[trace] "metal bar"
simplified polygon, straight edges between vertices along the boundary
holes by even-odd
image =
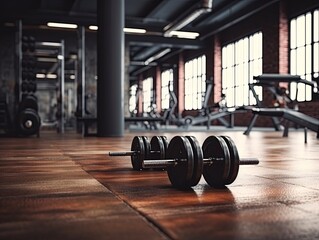
[[[81,110],[82,110],[81,114],[82,118],[85,114],[85,28],[86,27],[82,26],[80,32],[80,41],[81,51],[80,55],[81,63],[80,61],[81,79],[82,90],[81,95]]]
[[[239,164],[242,165],[257,165],[259,164],[259,160],[255,158],[241,158]]]
[[[146,168],[165,168],[170,166],[174,166],[182,162],[186,162],[189,160],[185,159],[163,159],[161,160],[144,160],[143,165]],[[259,164],[259,160],[255,158],[243,158],[242,160],[241,158],[239,164],[242,165],[255,165]],[[206,165],[210,165],[213,164],[214,161],[224,161],[224,158],[220,157],[218,157],[212,158],[214,157],[210,158],[203,159],[203,163]]]
[[[125,152],[109,152],[109,156],[131,156],[140,154],[140,152],[138,151],[127,151]],[[154,154],[161,153],[161,151],[149,151],[150,154]]]
[[[253,127],[255,123],[258,116],[257,114],[254,114],[249,125],[244,133],[244,135],[249,135],[251,130],[252,130]]]
[[[109,156],[131,156],[136,155],[139,153],[135,151],[128,151],[126,152],[109,152]]]
[[[60,129],[61,133],[63,133],[65,132],[64,123],[64,108],[65,86],[65,62],[64,45],[64,40],[61,40],[60,57],[59,56],[61,63],[60,61],[61,67],[60,71],[61,77],[60,75],[61,79],[60,91],[61,99],[61,115],[60,120],[61,124],[60,125]]]
[[[143,167],[148,168],[165,168],[170,166],[174,166],[178,164],[181,160],[173,159],[166,159],[164,160],[144,160],[143,165]]]
[[[20,86],[22,82],[22,22],[20,19],[17,23],[18,29],[17,28],[16,43],[17,41],[16,50],[17,61],[16,74],[17,74],[16,83],[18,87],[17,90],[18,90],[16,98],[18,104],[21,100],[21,95]]]

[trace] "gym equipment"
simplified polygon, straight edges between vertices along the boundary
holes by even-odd
[[[37,112],[38,110],[38,106],[37,97],[35,95],[29,94],[25,94],[27,95],[23,95],[22,100],[19,105],[19,109],[21,110],[28,109],[32,109]]]
[[[22,39],[22,51],[25,52],[29,51],[30,52],[34,52],[35,48],[35,38],[31,36],[23,36]]]
[[[202,147],[205,166],[203,170],[203,175],[205,180],[210,186],[217,187],[222,187],[230,184],[234,182],[237,177],[239,169],[239,165],[255,165],[259,163],[259,159],[251,158],[240,159],[237,148],[235,144],[231,138],[227,136],[209,136],[204,142]]]
[[[150,147],[152,154],[152,156],[149,156],[153,158],[164,159],[166,158],[166,153],[168,146],[168,141],[166,137],[164,136],[153,136],[150,142]]]
[[[36,83],[31,81],[31,83],[30,81],[27,87],[28,92],[32,92],[32,93],[36,92],[37,88],[37,84]]]
[[[16,120],[17,124],[18,133],[24,136],[28,136],[36,134],[39,136],[39,131],[41,123],[41,121],[38,112],[38,106],[37,97],[31,94],[25,94],[22,96],[22,100],[19,104],[19,109],[18,111]]]
[[[132,141],[131,146],[131,151],[121,152],[109,152],[109,156],[131,156],[131,161],[133,169],[138,171],[143,169],[143,163],[145,159],[152,159],[153,157],[163,159],[161,158],[165,158],[168,144],[167,139],[166,137],[162,136],[153,137],[149,143],[149,139],[145,136],[135,136]]]
[[[148,160],[143,161],[143,168],[165,168],[171,183],[174,187],[184,189],[189,188],[196,185],[199,181],[202,173],[206,181],[210,186],[219,188],[232,183],[238,175],[239,165],[254,165],[259,163],[259,159],[241,159],[240,161],[236,146],[230,137],[220,136],[210,136],[205,140],[201,149],[197,140],[193,137],[176,136],[169,143],[166,156],[168,159]]]
[[[281,117],[289,121],[297,124],[305,128],[305,142],[306,144],[307,140],[306,130],[309,129],[317,133],[317,137],[319,140],[319,120],[313,117],[309,116],[305,114],[292,109],[286,108],[254,108],[253,107],[252,112],[255,116],[272,116]],[[248,135],[252,129],[255,122],[251,122],[246,131],[245,134]],[[283,135],[283,137],[287,137],[288,135],[288,124],[286,124]]]
[[[27,81],[23,81],[21,85],[21,88],[22,92],[27,92],[28,90],[28,85]]]
[[[266,87],[276,96],[276,84],[280,82],[295,83],[302,83],[311,86],[313,93],[318,93],[318,87],[316,81],[310,81],[303,79],[298,75],[280,74],[263,74],[258,76],[254,76],[255,83],[249,84],[249,88],[255,98],[257,103],[257,107],[252,109],[253,116],[247,128],[244,133],[245,135],[249,135],[256,121],[258,116],[268,116],[272,118],[274,124],[275,130],[280,131],[281,121],[277,118],[282,118],[287,121],[285,122],[283,137],[288,137],[288,127],[289,129],[288,121],[289,121],[304,127],[305,129],[305,144],[307,141],[307,136],[306,132],[308,128],[313,131],[317,132],[317,138],[319,138],[319,120],[310,116],[287,107],[271,108],[263,107],[254,88],[255,86],[259,86]],[[296,108],[298,104],[294,104],[294,108]]]
[[[8,97],[6,93],[1,93],[0,91],[0,136],[2,135],[6,135],[10,133],[12,129],[12,125],[11,118],[8,105]]]
[[[38,134],[40,126],[41,121],[39,116],[35,110],[28,108],[19,112],[17,119],[18,123],[17,122],[19,133],[25,136],[34,135],[34,134]]]

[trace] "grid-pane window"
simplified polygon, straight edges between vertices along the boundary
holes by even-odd
[[[161,73],[161,108],[163,109],[167,109],[169,108],[170,96],[169,92],[172,91],[173,91],[173,69],[169,69],[164,71]]]
[[[185,110],[197,109],[201,109],[204,100],[204,96],[206,91],[206,57],[207,56],[203,55],[199,57],[191,60],[185,63]]]
[[[319,60],[318,62],[319,54],[319,11],[318,9],[301,15],[295,18],[290,21],[290,73],[293,75],[300,75],[301,77],[310,81],[315,77],[319,77]],[[312,101],[312,91],[311,86],[306,85],[301,83],[290,83],[290,96],[293,100],[302,101]]]
[[[143,112],[150,112],[151,108],[151,106],[153,99],[153,79],[154,78],[150,77],[143,80],[143,86],[142,84],[143,90]]]
[[[230,107],[236,106],[253,105],[257,103],[250,90],[248,84],[253,82],[253,77],[262,74],[262,32],[257,32],[257,33],[243,38],[235,42],[230,43],[222,48],[222,93],[226,95],[227,106]],[[261,87],[256,87],[254,88],[258,96],[259,100],[262,100],[262,91]]]
[[[135,84],[131,86],[130,89],[129,106],[129,110],[131,113],[135,112],[137,108],[136,103],[137,105],[137,84]]]

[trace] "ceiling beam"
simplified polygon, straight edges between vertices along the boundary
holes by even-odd
[[[162,0],[161,2],[148,13],[144,19],[143,22],[147,22],[147,19],[151,19],[154,18],[155,15],[160,11],[168,4],[169,0]]]
[[[125,35],[125,41],[132,45],[147,46],[147,47],[152,46],[155,44],[160,44],[162,48],[163,47],[172,48],[195,49],[198,49],[203,48],[206,46],[204,42],[196,39],[186,39],[171,37],[156,36],[146,35]]]

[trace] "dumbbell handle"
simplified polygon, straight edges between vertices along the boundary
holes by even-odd
[[[239,165],[257,165],[259,164],[259,160],[256,158],[241,158],[239,161]],[[210,165],[208,164],[213,164],[214,161],[222,161],[225,159],[223,158],[210,158],[206,159],[203,159],[204,164]]]
[[[259,160],[256,158],[241,158],[239,162],[239,165],[257,165],[259,164]]]
[[[148,168],[165,168],[171,166],[175,166],[180,163],[183,162],[187,162],[187,159],[164,159],[160,160],[144,160],[143,165],[143,167]],[[240,159],[239,165],[255,165],[259,164],[259,160],[255,158],[242,158],[244,159]],[[223,158],[209,158],[207,159],[203,159],[204,164],[208,165],[213,163],[215,161],[221,161],[225,159]]]
[[[141,152],[137,151],[128,151],[126,152],[109,152],[109,156],[132,156],[137,155]],[[156,153],[160,153],[160,151],[151,151],[148,153],[152,154]]]

